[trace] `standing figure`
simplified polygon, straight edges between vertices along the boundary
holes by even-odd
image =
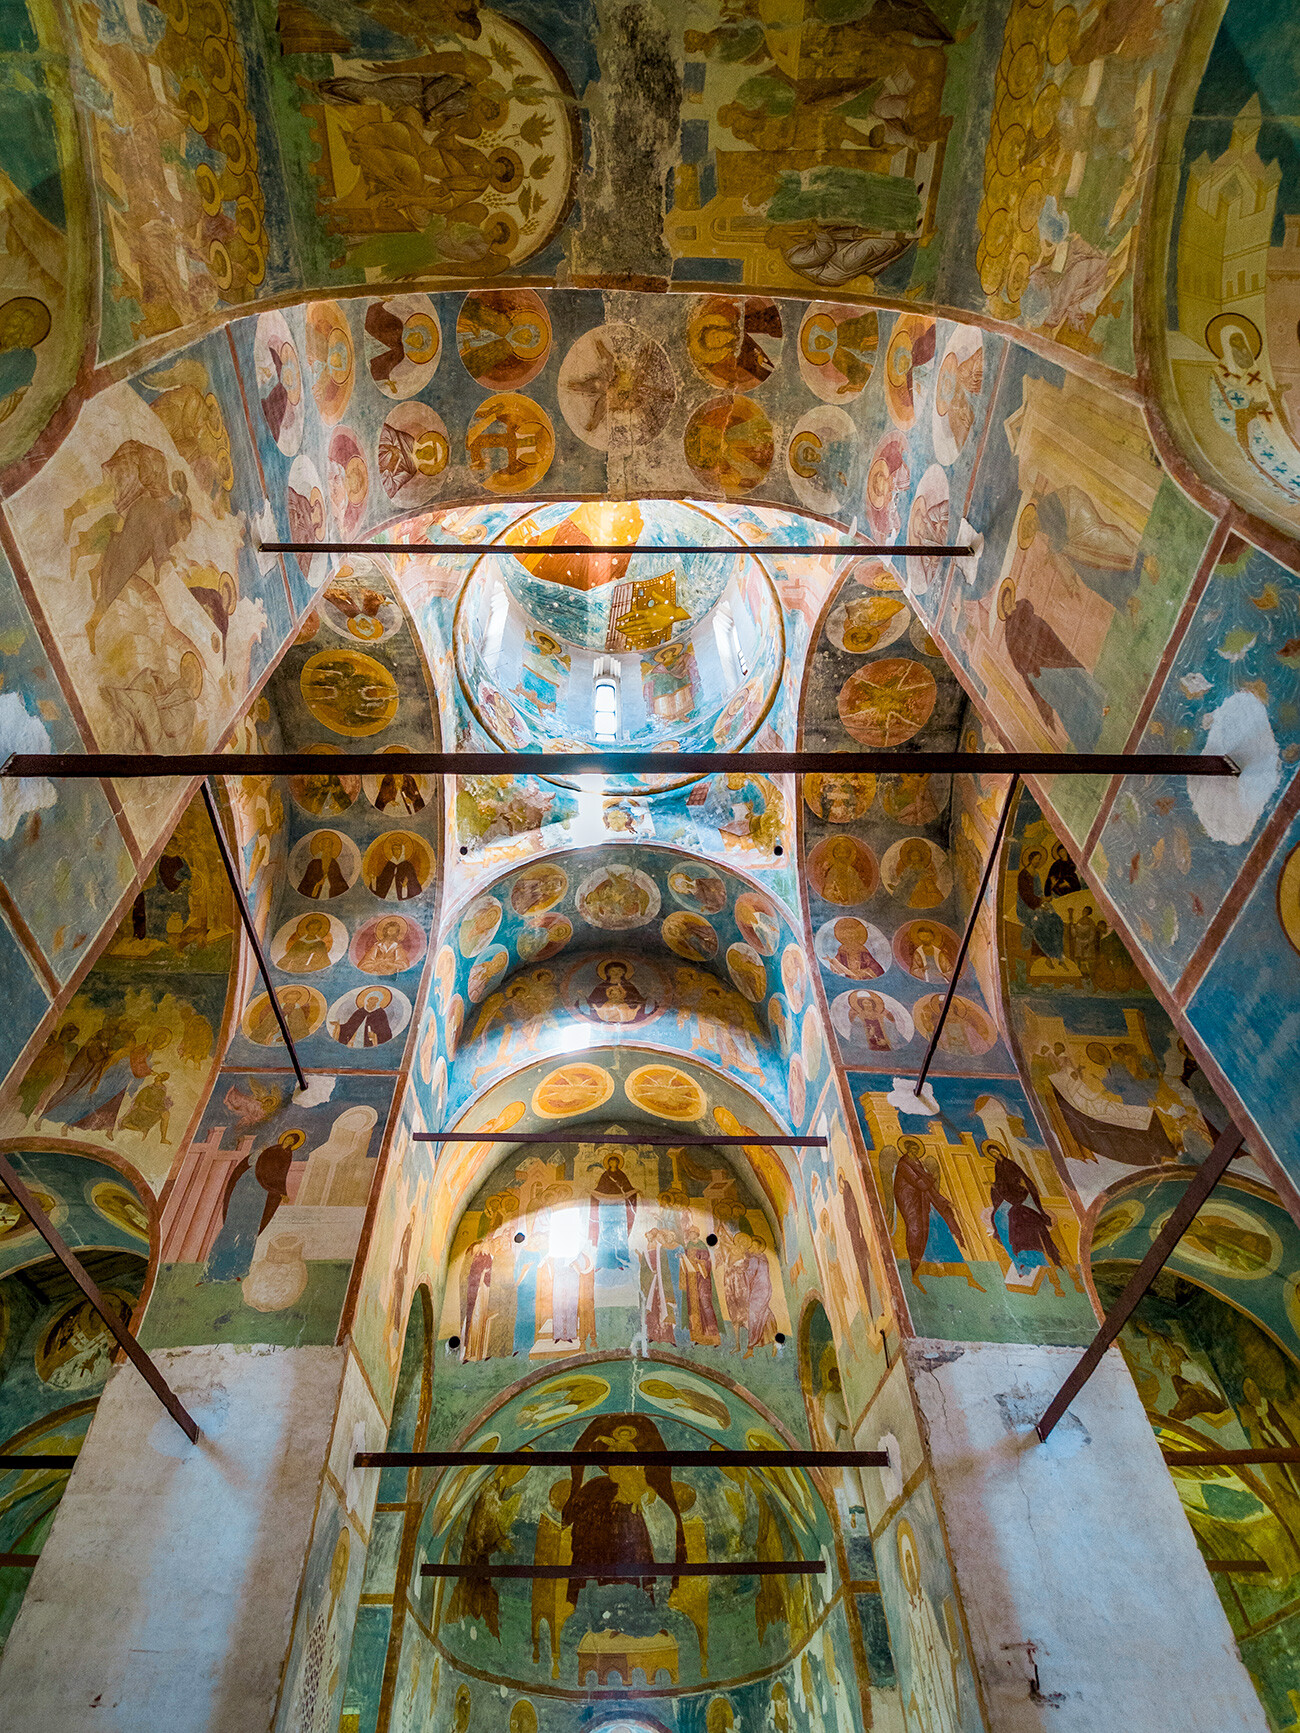
[[[900,1137],[892,1177],[887,1171],[888,1151],[881,1161],[881,1175],[887,1202],[903,1225],[913,1284],[923,1293],[927,1291],[918,1279],[921,1273],[928,1270],[936,1274],[962,1274],[971,1287],[984,1291],[967,1266],[962,1234],[954,1206],[941,1190],[937,1173],[933,1172],[922,1140],[914,1136]]]
[[[601,1270],[627,1270],[630,1266],[629,1238],[635,1226],[639,1197],[633,1182],[623,1171],[623,1157],[616,1153],[609,1153],[603,1157],[603,1172],[593,1189],[590,1206],[589,1238],[596,1251],[596,1269]]]
[[[991,1220],[998,1237],[1012,1262],[1012,1271],[1008,1273],[1008,1283],[1013,1273],[1022,1283],[1040,1269],[1046,1268],[1054,1292],[1061,1295],[1062,1289],[1057,1272],[1064,1262],[1055,1243],[1052,1217],[1043,1206],[1037,1188],[1000,1143],[989,1139],[981,1146],[983,1154],[994,1162],[994,1174],[990,1197]]]
[[[253,1158],[247,1157],[232,1171],[223,1195],[223,1224],[208,1254],[203,1280],[209,1282],[238,1281],[248,1276],[258,1235],[269,1225],[288,1193],[287,1181],[294,1153],[306,1140],[306,1132],[296,1128],[283,1131],[273,1143]]]

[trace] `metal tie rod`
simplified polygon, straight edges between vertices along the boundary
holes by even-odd
[[[1229,756],[1209,754],[1075,754],[1044,752],[936,752],[883,750],[858,752],[744,752],[722,753],[616,752],[553,753],[453,752],[358,753],[331,758],[311,753],[154,755],[150,754],[11,754],[0,766],[0,777],[89,779],[233,776],[281,777],[390,775],[396,767],[409,774],[469,776],[534,775],[545,778],[615,775],[701,776],[728,772],[754,774],[936,774],[1186,776],[1237,777],[1241,769]]]
[[[558,1580],[596,1580],[600,1582],[638,1582],[647,1577],[661,1578],[823,1575],[826,1568],[822,1561],[736,1561],[720,1563],[696,1562],[639,1564],[634,1566],[606,1565],[595,1560],[565,1565],[427,1564],[421,1565],[421,1577],[460,1579],[491,1577],[496,1578]]]
[[[970,545],[924,544],[863,544],[826,546],[818,544],[767,544],[636,546],[605,544],[432,543],[428,542],[394,543],[330,541],[326,542],[269,542],[260,544],[258,552],[302,554],[363,553],[388,555],[415,552],[474,557],[505,553],[519,557],[556,556],[629,556],[635,554],[670,556],[703,554],[726,556],[749,555],[848,558],[878,555],[888,557],[964,557],[976,552]]]
[[[1260,1448],[1193,1450],[1182,1451],[1165,1449],[1162,1453],[1167,1466],[1227,1466],[1261,1464],[1300,1464],[1300,1448],[1292,1447]]]
[[[826,1148],[829,1140],[818,1136],[769,1136],[761,1133],[711,1136],[696,1133],[674,1137],[662,1136],[603,1135],[555,1137],[547,1133],[504,1133],[459,1131],[455,1132],[421,1132],[413,1134],[413,1141],[432,1143],[487,1143],[542,1144],[560,1146],[596,1143],[618,1145],[662,1147],[707,1146]]]
[[[375,1468],[404,1467],[520,1467],[625,1466],[745,1468],[833,1468],[888,1467],[890,1459],[886,1451],[746,1450],[610,1452],[536,1451],[521,1450],[502,1452],[445,1451],[399,1452],[357,1452],[353,1459],[354,1466]]]
[[[78,1459],[75,1454],[57,1454],[45,1455],[22,1453],[0,1454],[0,1470],[43,1469],[54,1471],[69,1471],[74,1467]]]

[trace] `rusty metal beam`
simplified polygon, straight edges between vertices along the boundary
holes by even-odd
[[[593,750],[579,753],[446,752],[412,751],[400,755],[400,770],[411,775],[534,775],[547,779],[587,776],[659,775],[685,778],[724,773],[780,774],[935,774],[1108,775],[1236,777],[1240,769],[1229,756],[1210,754],[1074,754],[1043,752],[935,752],[915,751],[682,753]],[[141,754],[13,754],[0,767],[0,778],[148,779],[165,777],[371,775],[391,774],[397,761],[389,754],[359,752],[335,758],[306,753],[157,755]]]
[[[1110,1308],[1099,1331],[1035,1427],[1040,1441],[1045,1441],[1123,1328],[1191,1222],[1243,1145],[1243,1134],[1230,1122],[1200,1167],[1194,1171],[1181,1198],[1115,1304]]]
[[[1223,1466],[1261,1464],[1300,1464],[1300,1448],[1279,1447],[1275,1448],[1211,1449],[1204,1451],[1187,1451],[1163,1450],[1164,1461],[1170,1466]]]
[[[271,1006],[297,1078],[299,1090],[307,1090],[308,1084],[285,1018],[247,899],[236,863],[221,823],[210,780],[205,778],[202,784],[202,794],[226,873]]]
[[[816,1576],[825,1574],[825,1563],[818,1561],[738,1561],[718,1563],[695,1562],[640,1564],[625,1566],[589,1561],[567,1565],[423,1564],[420,1571],[422,1577],[458,1579],[491,1577],[530,1580],[597,1580],[601,1582],[638,1582],[647,1577],[658,1578],[771,1576]]]
[[[124,1327],[100,1290],[58,1232],[6,1156],[0,1154],[0,1179],[73,1281],[98,1313],[117,1343],[191,1442],[197,1442],[200,1429],[143,1349]]]
[[[818,1136],[786,1136],[761,1134],[710,1136],[696,1133],[676,1136],[591,1135],[587,1136],[553,1136],[547,1133],[502,1133],[463,1131],[459,1132],[422,1132],[413,1134],[413,1141],[432,1143],[492,1143],[570,1145],[593,1143],[620,1145],[663,1147],[708,1146],[827,1148],[828,1139]]]
[[[32,1470],[45,1469],[53,1471],[69,1471],[77,1462],[76,1454],[58,1454],[44,1455],[24,1453],[14,1454],[0,1454],[0,1470]]]
[[[0,1568],[10,1567],[25,1568],[33,1568],[39,1560],[39,1554],[30,1554],[6,1552],[0,1552]]]
[[[662,546],[610,544],[546,544],[394,542],[382,543],[371,541],[275,542],[261,543],[258,552],[282,554],[381,554],[434,553],[448,556],[480,558],[490,553],[520,556],[588,556],[648,554],[657,556],[712,555],[733,557],[739,555],[816,557],[854,559],[865,556],[906,557],[969,556],[975,550],[967,544],[851,544],[847,545],[795,544],[676,545]]]
[[[992,874],[999,859],[1003,839],[1020,781],[1019,773],[1013,773],[984,870],[961,941],[946,993],[923,1059],[914,1092],[915,1098],[920,1099],[927,1075],[934,1057],[956,990]]]
[[[376,1468],[533,1467],[609,1466],[614,1465],[732,1468],[851,1468],[888,1466],[890,1458],[885,1451],[741,1450],[590,1452],[525,1450],[497,1452],[450,1451],[392,1452],[357,1452],[352,1459],[355,1466]]]

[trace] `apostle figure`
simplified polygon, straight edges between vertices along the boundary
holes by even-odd
[[[332,961],[331,952],[332,931],[329,917],[319,914],[311,914],[300,917],[285,944],[279,963],[281,968],[294,973],[317,972],[329,967]]]
[[[294,1153],[306,1141],[306,1133],[298,1128],[283,1131],[274,1143],[252,1158],[247,1156],[230,1174],[223,1197],[223,1224],[208,1254],[204,1279],[210,1282],[242,1280],[249,1272],[258,1235],[269,1225],[288,1193],[287,1181]]]
[[[1012,1263],[1012,1273],[1023,1281],[1037,1270],[1046,1268],[1053,1290],[1060,1295],[1062,1289],[1057,1273],[1063,1262],[1054,1239],[1053,1221],[1032,1181],[1010,1156],[1003,1144],[990,1140],[982,1144],[982,1153],[994,1162],[994,1174],[990,1197],[993,1226]]]
[[[596,1269],[601,1270],[625,1270],[630,1267],[629,1238],[635,1226],[639,1197],[633,1182],[624,1172],[622,1155],[611,1152],[603,1157],[603,1172],[593,1189],[590,1206],[589,1238],[596,1248]]]
[[[953,1204],[942,1192],[937,1174],[931,1171],[922,1139],[907,1135],[899,1140],[891,1184],[886,1178],[885,1189],[892,1192],[893,1205],[904,1226],[906,1248],[914,1284],[923,1294],[926,1290],[917,1278],[925,1269],[939,1274],[962,1273],[970,1285],[982,1291],[966,1264],[962,1233]],[[882,1179],[885,1179],[885,1163],[882,1159]]]
[[[310,839],[309,850],[312,857],[297,887],[300,894],[313,899],[328,899],[345,893],[349,887],[348,881],[337,862],[342,849],[342,839],[333,831],[323,830],[315,833]]]
[[[409,900],[418,896],[423,888],[416,864],[407,857],[406,842],[398,833],[388,840],[386,850],[387,858],[375,877],[372,888],[377,896],[385,900]]]
[[[346,1047],[368,1048],[384,1044],[392,1038],[392,1030],[387,1011],[393,996],[390,989],[382,987],[361,990],[356,996],[354,1010],[343,1020],[333,1025],[334,1038]]]

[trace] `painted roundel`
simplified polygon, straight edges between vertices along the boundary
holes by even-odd
[[[658,886],[647,874],[628,865],[611,864],[589,875],[580,885],[577,898],[578,911],[584,920],[595,927],[613,931],[629,930],[644,925],[659,913],[661,899]]]
[[[884,363],[886,406],[891,419],[901,429],[910,429],[915,421],[923,376],[920,371],[934,361],[937,343],[935,321],[922,315],[904,314],[898,318],[890,337]]]
[[[900,596],[885,594],[858,596],[851,594],[833,610],[826,622],[825,635],[832,645],[851,654],[866,654],[889,646],[903,636],[912,622],[912,615]]]
[[[329,504],[318,470],[310,458],[300,455],[294,458],[286,482],[286,510],[291,540],[310,543],[327,540],[330,526]],[[296,558],[305,573],[315,555],[299,554]]]
[[[786,471],[798,500],[809,510],[826,514],[836,513],[847,499],[854,472],[859,440],[858,429],[849,414],[839,407],[823,404],[814,408],[801,417],[790,435],[786,451]]]
[[[930,920],[914,920],[905,923],[894,934],[892,948],[899,967],[918,981],[942,985],[950,980],[961,942],[955,933],[945,925]]]
[[[385,901],[396,902],[411,900],[421,895],[433,877],[434,861],[433,852],[427,840],[409,831],[395,830],[384,833],[370,844],[363,861],[363,880],[374,895]]]
[[[479,385],[490,390],[513,391],[531,381],[544,367],[552,345],[551,317],[541,296],[528,289],[474,291],[465,297],[457,318],[456,339],[461,362]]]
[[[779,915],[769,899],[758,892],[746,891],[737,898],[734,917],[744,939],[762,957],[774,956],[780,943],[782,923]]]
[[[405,506],[419,505],[432,498],[451,458],[449,436],[444,420],[425,403],[416,400],[397,404],[387,415],[378,435],[376,461],[381,484],[388,498]]]
[[[664,429],[678,392],[673,367],[662,345],[630,324],[614,322],[585,333],[569,348],[557,380],[558,403],[567,425],[586,445],[621,456],[650,444]]]
[[[383,641],[402,628],[402,614],[396,602],[387,594],[382,577],[346,564],[339,567],[321,592],[319,608],[322,621],[329,629],[345,639],[370,645]]]
[[[582,1062],[563,1066],[547,1074],[538,1085],[532,1097],[532,1110],[542,1118],[561,1118],[594,1111],[613,1095],[614,1080],[609,1072],[598,1066]]]
[[[815,953],[824,968],[851,980],[862,981],[877,979],[889,971],[894,960],[889,938],[876,926],[857,917],[845,915],[827,921],[817,931],[814,943]]]
[[[949,1055],[979,1056],[985,1054],[996,1044],[998,1037],[997,1028],[989,1014],[980,1006],[960,995],[954,995],[939,1041],[939,1049]],[[936,993],[920,998],[912,1008],[917,1029],[927,1040],[933,1035],[943,1006],[944,994]]]
[[[313,974],[327,969],[344,954],[348,943],[348,932],[343,923],[324,911],[314,911],[293,917],[278,929],[269,948],[271,962],[286,972],[296,974]]]
[[[468,958],[479,955],[494,937],[504,916],[502,906],[494,897],[485,896],[477,899],[467,908],[459,923],[457,943],[462,956]]]
[[[975,401],[982,391],[984,380],[984,356],[981,330],[973,325],[956,324],[952,327],[937,375],[932,413],[933,444],[936,457],[945,465],[953,463],[962,450],[974,427],[977,412]]]
[[[761,1003],[766,996],[768,988],[766,972],[762,958],[753,947],[745,943],[736,943],[729,947],[726,954],[726,962],[729,975],[734,984],[747,999],[756,1004]]]
[[[521,917],[531,919],[555,907],[568,891],[568,876],[562,868],[552,863],[541,862],[521,873],[512,883],[509,893],[509,902],[514,912]]]
[[[874,367],[879,341],[879,318],[875,309],[818,301],[807,308],[801,323],[798,338],[800,372],[805,384],[824,403],[843,404],[859,396],[870,379]]]
[[[335,733],[355,738],[370,736],[385,729],[395,717],[400,699],[398,688],[390,668],[360,651],[341,648],[318,653],[304,664],[298,681],[303,699],[316,720]]]
[[[397,989],[386,985],[370,985],[357,988],[339,998],[330,1006],[327,1022],[329,1033],[342,1046],[354,1049],[369,1049],[387,1044],[403,1032],[409,1023],[412,1012],[411,1001]]]
[[[890,846],[881,863],[881,876],[886,888],[897,901],[914,910],[934,910],[947,900],[953,889],[953,877],[946,850],[922,836],[902,839]]]
[[[355,375],[355,362],[351,332],[346,315],[336,301],[320,301],[309,304],[306,314],[306,344],[312,394],[323,421],[333,427],[342,419],[352,395]]]
[[[326,1000],[320,992],[309,986],[286,985],[277,988],[276,997],[292,1038],[296,1041],[305,1040],[320,1028],[326,1017]],[[244,1012],[241,1024],[245,1036],[253,1043],[262,1046],[273,1046],[283,1042],[279,1026],[268,995],[264,993],[254,997]]]
[[[495,494],[511,495],[523,492],[534,486],[546,473],[554,457],[556,445],[553,425],[547,412],[530,398],[514,392],[486,398],[475,410],[466,435],[466,454],[472,473],[481,485]]]
[[[398,760],[390,771],[363,777],[362,784],[367,799],[377,811],[396,817],[414,817],[426,808],[434,796],[435,778],[410,773],[401,768],[400,758],[408,749],[402,746],[387,746],[380,749],[382,753]]]
[[[259,315],[254,342],[254,365],[256,384],[264,420],[279,450],[289,457],[295,455],[301,443],[304,424],[304,390],[299,353],[285,316],[277,310]]]
[[[744,494],[756,487],[768,476],[775,450],[772,426],[763,409],[746,397],[723,396],[708,401],[694,411],[684,433],[684,452],[688,466],[704,486],[731,494]]]
[[[363,972],[379,976],[401,973],[417,964],[424,955],[427,941],[422,927],[405,915],[385,913],[373,917],[361,925],[353,936],[349,949],[350,960]]]
[[[1286,938],[1296,951],[1300,953],[1300,845],[1296,846],[1287,858],[1278,881],[1277,900],[1279,920]]]
[[[781,977],[790,1010],[797,1016],[802,1013],[807,999],[808,987],[808,975],[806,962],[801,949],[794,944],[783,950],[781,962]]]
[[[707,1099],[701,1086],[688,1074],[668,1064],[651,1064],[639,1068],[626,1079],[624,1088],[629,1101],[656,1117],[679,1121],[692,1121],[702,1119],[707,1111]]]
[[[758,388],[769,378],[780,358],[784,343],[782,317],[777,303],[765,297],[708,295],[696,302],[687,320],[687,349],[693,365],[705,380],[724,391],[744,393]]]
[[[716,957],[719,946],[718,936],[713,926],[701,916],[684,910],[678,910],[668,915],[662,923],[661,934],[666,945],[677,955],[691,962],[707,962]]]
[[[898,746],[914,736],[929,720],[937,700],[937,686],[933,675],[921,664],[907,658],[883,658],[858,669],[845,681],[837,696],[837,708],[844,727],[852,737],[872,750]]]
[[[668,1005],[671,995],[667,979],[662,970],[644,957],[607,956],[585,957],[571,968],[563,983],[563,1000],[568,1008],[586,1020],[610,1028],[639,1027],[655,1019]]]
[[[573,937],[573,924],[568,916],[560,913],[547,913],[536,917],[515,936],[515,948],[523,961],[539,962],[545,961],[561,952]]]
[[[825,837],[808,853],[807,870],[812,888],[822,900],[843,907],[850,907],[866,903],[876,890],[880,876],[875,857],[868,845],[856,836],[842,834]]]
[[[947,472],[935,463],[922,475],[909,509],[907,539],[909,543],[943,549],[949,542],[950,493]],[[937,552],[907,556],[906,565],[909,582],[915,594],[923,594],[938,580],[948,555]]]
[[[856,988],[836,997],[830,1005],[831,1023],[850,1048],[865,1049],[869,1052],[891,1052],[908,1045],[915,1036],[913,1017],[898,1000],[869,988]]]
[[[288,881],[299,894],[315,901],[324,901],[342,895],[351,888],[360,871],[360,853],[352,839],[341,832],[331,829],[319,829],[300,837],[288,858]]]
[[[869,528],[875,540],[888,543],[896,540],[902,527],[900,501],[912,485],[906,440],[897,432],[885,435],[877,444],[868,463],[864,500]]]
[[[372,382],[386,396],[397,400],[413,397],[429,383],[438,365],[442,348],[441,329],[434,304],[427,294],[407,294],[369,302],[364,320],[367,365]]]
[[[292,797],[303,810],[317,816],[331,816],[344,812],[354,803],[361,787],[361,777],[344,774],[341,748],[331,743],[315,743],[305,748],[308,753],[335,759],[338,767],[330,770],[323,766],[321,773],[297,776],[288,779]]]
[[[818,817],[835,824],[845,824],[865,816],[876,794],[877,778],[873,773],[850,774],[830,773],[812,773],[803,777],[803,795],[809,810]]]
[[[351,428],[339,427],[332,434],[328,445],[327,462],[328,487],[335,519],[345,539],[351,539],[363,518],[370,491],[369,468],[359,440]]]
[[[727,905],[726,883],[718,874],[694,862],[684,862],[668,871],[667,883],[671,896],[684,908],[700,912],[707,915],[720,913]]]

